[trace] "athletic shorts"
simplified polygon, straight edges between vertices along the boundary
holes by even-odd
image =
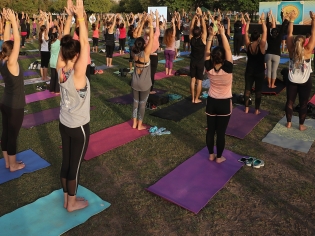
[[[180,40],[176,40],[175,43],[175,48],[178,49],[180,48]]]
[[[199,80],[203,80],[204,64],[204,62],[202,61],[198,63],[194,62],[191,61],[190,64],[190,70],[191,78],[194,78]]]
[[[99,39],[94,37],[92,38],[93,42],[93,47],[98,46],[98,41]]]
[[[190,42],[189,37],[189,35],[184,35],[184,43],[189,43]]]
[[[232,103],[231,98],[223,99],[216,99],[209,96],[208,95],[206,109],[206,114],[212,116],[227,116],[231,114],[232,112]]]
[[[50,52],[48,51],[42,51],[40,52],[41,56],[41,68],[48,68],[48,66],[50,58]]]

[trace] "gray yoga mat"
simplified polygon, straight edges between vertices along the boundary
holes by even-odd
[[[302,152],[307,153],[311,147],[315,139],[315,120],[311,119],[306,119],[304,125],[308,128],[304,131],[299,131],[299,118],[295,116],[292,117],[292,127],[288,129],[285,125],[286,125],[286,119],[285,115],[267,135],[262,141],[268,143],[281,147]]]

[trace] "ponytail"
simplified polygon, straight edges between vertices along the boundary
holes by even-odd
[[[294,46],[293,59],[295,68],[298,68],[301,63],[303,63],[304,53],[304,46],[305,38],[302,36],[297,36],[294,41]]]

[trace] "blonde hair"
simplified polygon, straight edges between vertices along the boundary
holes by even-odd
[[[294,40],[294,46],[293,59],[295,67],[296,69],[302,62],[303,64],[304,54],[304,46],[303,46],[305,41],[305,37],[300,35],[298,36],[296,36]]]

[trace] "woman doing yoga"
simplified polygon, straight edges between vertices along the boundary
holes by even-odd
[[[207,75],[210,81],[210,88],[208,92],[207,105],[206,110],[208,131],[207,129],[206,141],[209,153],[209,160],[212,161],[216,160],[217,164],[223,162],[226,160],[222,155],[225,145],[225,134],[229,121],[232,110],[232,75],[233,63],[231,50],[227,39],[225,35],[224,25],[218,24],[218,32],[221,36],[223,47],[219,46],[210,51],[214,33],[212,27],[209,28],[209,35],[207,41],[205,52],[205,67]],[[217,156],[214,155],[214,139],[215,133],[217,136],[216,144],[217,150]]]
[[[303,125],[306,117],[307,111],[307,105],[312,87],[312,82],[310,76],[312,71],[311,62],[311,56],[313,49],[315,45],[315,14],[310,10],[311,24],[311,35],[308,43],[304,48],[305,38],[303,35],[293,36],[293,23],[298,14],[293,10],[289,15],[289,20],[287,40],[287,46],[289,53],[290,60],[289,63],[289,71],[287,85],[287,99],[285,111],[286,111],[287,125],[285,125],[289,128],[292,126],[291,122],[293,110],[293,105],[295,101],[297,94],[299,94],[299,102],[300,106],[299,115],[299,128],[302,132],[307,127]]]

